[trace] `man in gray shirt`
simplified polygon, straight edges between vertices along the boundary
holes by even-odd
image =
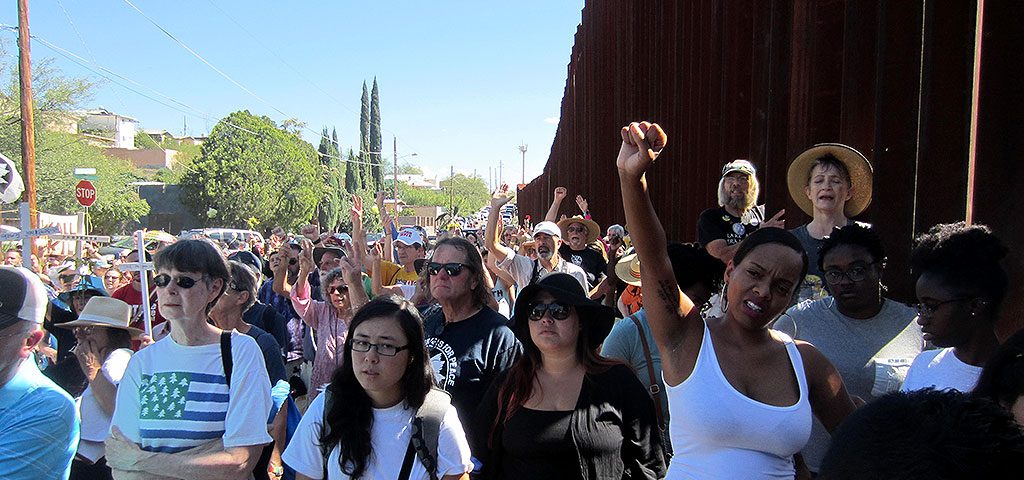
[[[820,251],[819,266],[834,296],[805,301],[793,307],[776,322],[775,328],[792,333],[795,338],[812,343],[830,360],[843,377],[847,389],[857,403],[868,402],[900,387],[915,356],[927,346],[915,320],[917,313],[912,307],[882,297],[882,275],[886,259],[880,240],[871,227],[861,224],[851,224],[836,229],[826,238]],[[816,473],[829,444],[830,435],[816,419],[810,441],[802,452],[805,461],[811,471]]]

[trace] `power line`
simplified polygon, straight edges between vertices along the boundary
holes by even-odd
[[[230,127],[256,136],[265,138],[263,134],[256,132],[234,124],[224,119],[217,119],[213,116],[140,83],[130,78],[126,77],[82,57],[35,35],[29,36],[59,54],[97,75],[141,96],[164,106],[188,115],[223,123]],[[127,85],[123,81],[151,91],[157,95],[190,111],[188,111],[151,96]],[[347,163],[355,163],[376,165],[375,163],[346,159],[342,157],[325,154],[318,152],[318,156],[332,158]],[[0,28],[4,28],[16,32],[18,27],[12,25],[0,24]]]

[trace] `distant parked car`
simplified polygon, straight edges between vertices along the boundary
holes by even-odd
[[[131,236],[114,236],[110,244],[100,247],[97,252],[101,255],[112,255],[116,258],[122,257],[131,251],[136,249],[136,244],[135,239]],[[144,238],[147,251],[154,252],[161,243],[166,244],[172,243],[177,239],[172,234],[158,230],[152,230],[145,233]]]
[[[198,237],[206,237],[219,242],[230,243],[237,240],[247,243],[254,238],[260,243],[264,243],[264,237],[258,232],[250,230],[224,228],[207,228],[190,230],[183,233],[179,238],[186,239]]]

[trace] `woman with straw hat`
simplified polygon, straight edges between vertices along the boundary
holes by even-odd
[[[117,389],[132,354],[131,343],[142,331],[128,326],[131,318],[131,306],[120,300],[103,296],[94,296],[86,303],[77,320],[57,325],[57,327],[73,330],[77,345],[73,351],[89,384],[78,401],[81,420],[81,438],[76,457],[72,464],[70,479],[113,479],[110,467],[106,466],[104,442],[109,433]]]
[[[799,301],[811,298],[820,298],[826,295],[821,271],[818,267],[818,252],[825,236],[829,235],[835,227],[842,227],[853,222],[849,219],[862,213],[870,204],[872,196],[872,165],[860,152],[846,145],[835,143],[821,143],[813,146],[796,157],[788,169],[787,180],[790,194],[795,203],[812,218],[810,222],[790,231],[799,239],[807,254],[809,267],[798,297]]]

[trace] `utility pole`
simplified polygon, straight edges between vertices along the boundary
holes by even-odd
[[[499,189],[501,187],[500,186],[503,182],[503,162],[500,158],[499,161],[499,169],[497,183]]]
[[[36,198],[34,121],[32,100],[30,38],[27,0],[18,0],[18,17],[19,27],[18,31],[20,98],[21,128],[22,159],[25,188],[25,197],[29,206],[30,228],[35,229],[38,224],[38,216]]]
[[[397,143],[397,137],[393,136],[394,141],[393,148],[394,161],[393,182],[393,198],[395,209],[394,217],[397,218],[398,212],[398,205],[397,203],[398,199],[397,195],[398,173],[398,166]]]
[[[524,143],[520,143],[522,144],[518,147],[522,155],[522,179],[521,184],[525,184],[525,155],[528,149],[528,145]]]

